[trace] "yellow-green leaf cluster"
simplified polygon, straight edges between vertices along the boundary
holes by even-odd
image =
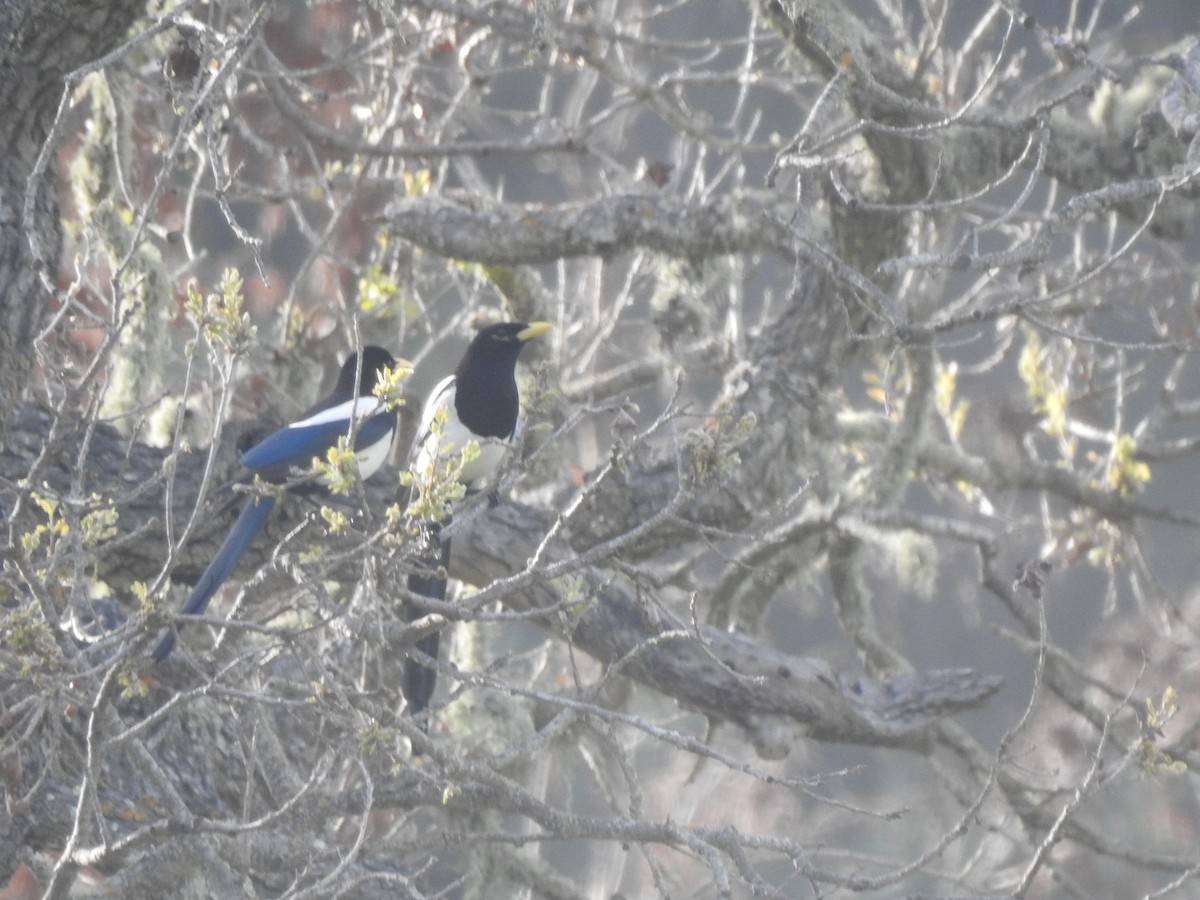
[[[400,293],[399,285],[386,273],[380,265],[374,264],[368,268],[367,272],[358,280],[358,305],[361,312],[369,314],[376,312],[387,307],[392,300]]]
[[[340,535],[345,533],[349,530],[350,521],[349,517],[342,511],[333,509],[327,506],[320,507],[320,513],[326,524],[327,533],[334,535]]]
[[[33,491],[30,496],[34,504],[45,514],[47,521],[43,524],[39,524],[32,530],[21,535],[21,541],[22,547],[26,554],[30,554],[41,546],[44,540],[63,537],[69,533],[69,526],[66,520],[60,515],[57,500],[40,494]]]
[[[401,173],[401,181],[404,187],[405,197],[413,198],[428,195],[432,187],[432,172],[428,169],[419,169],[415,171],[405,171]]]
[[[882,406],[886,407],[889,405],[888,394],[883,376],[880,372],[868,370],[863,373],[862,378],[866,386],[866,393],[869,398]]]
[[[969,408],[969,402],[965,400],[956,400],[957,374],[957,366],[952,363],[938,367],[935,385],[935,400],[937,411],[942,417],[951,436],[957,441],[961,436]]]
[[[570,624],[574,625],[588,610],[588,603],[583,591],[585,584],[584,580],[577,574],[573,573],[556,577],[552,582],[563,604],[563,615]]]
[[[213,346],[235,356],[245,352],[253,343],[257,330],[250,320],[249,314],[243,311],[244,299],[242,278],[238,270],[231,267],[224,270],[219,292],[202,295],[193,281],[188,285],[186,308],[204,338]]]
[[[398,503],[392,503],[385,511],[385,518],[387,534],[384,539],[386,543],[394,546],[403,542],[407,536],[411,537],[416,529],[409,530],[405,507]],[[408,472],[401,474],[402,483],[410,476]]]
[[[1187,772],[1186,762],[1174,758],[1158,747],[1157,739],[1162,736],[1162,729],[1178,712],[1178,694],[1172,686],[1168,685],[1158,703],[1152,698],[1145,699],[1145,710],[1141,719],[1143,739],[1139,747],[1142,757],[1139,767],[1142,775],[1148,777],[1166,774],[1183,774]]]
[[[1174,687],[1168,685],[1158,703],[1151,698],[1145,700],[1145,727],[1153,732],[1158,733],[1174,718],[1178,711],[1178,695]]]
[[[149,614],[153,611],[153,605],[150,601],[150,595],[148,586],[142,580],[136,580],[131,584],[130,589],[133,595],[138,601],[144,615]]]
[[[1025,343],[1018,362],[1018,373],[1024,382],[1032,409],[1042,417],[1042,427],[1045,432],[1064,441],[1068,438],[1068,417],[1069,397],[1067,379],[1060,374],[1061,367],[1050,349],[1043,346],[1035,330],[1029,329],[1025,333]]]
[[[358,740],[359,752],[365,757],[373,757],[385,752],[388,748],[396,743],[396,736],[393,731],[384,727],[376,721],[372,721],[359,733]]]
[[[1138,458],[1138,450],[1136,440],[1128,434],[1122,434],[1117,438],[1110,455],[1107,476],[1108,485],[1123,496],[1130,496],[1151,479],[1151,472],[1148,464]]]
[[[346,436],[341,436],[336,445],[328,449],[324,460],[314,457],[312,464],[314,470],[321,478],[331,492],[335,494],[349,494],[358,480],[358,469],[356,455]]]
[[[101,504],[100,507],[84,515],[80,523],[84,547],[94,547],[104,540],[108,540],[116,536],[119,514],[110,501],[106,501],[97,494],[93,494],[92,501]]]
[[[384,400],[389,411],[397,408],[404,403],[402,391],[404,381],[413,373],[413,364],[408,359],[398,359],[392,366],[380,372],[379,376],[373,391],[374,396]]]
[[[31,604],[8,609],[0,623],[0,638],[8,649],[18,653],[32,653],[40,646],[52,640],[47,625]]]
[[[730,415],[718,415],[703,428],[694,430],[689,436],[692,447],[692,473],[697,483],[710,478],[721,478],[740,465],[741,459],[737,449],[750,438],[757,424],[755,413],[747,413],[735,422]]]
[[[149,685],[146,679],[143,679],[135,669],[123,669],[116,675],[122,699],[128,700],[145,697],[149,695]]]

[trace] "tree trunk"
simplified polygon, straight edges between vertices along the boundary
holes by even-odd
[[[38,173],[31,218],[26,220],[24,207],[31,180],[71,73],[117,47],[133,22],[145,10],[145,0],[114,0],[100,4],[86,0],[0,2],[0,110],[0,154],[5,162],[0,168],[0,435],[5,432],[15,404],[27,382],[35,356],[34,339],[51,306],[40,278],[55,279],[61,237],[55,160],[51,157]]]

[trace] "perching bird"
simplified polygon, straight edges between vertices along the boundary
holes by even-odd
[[[396,427],[396,412],[388,410],[386,402],[372,394],[382,369],[396,365],[391,353],[377,346],[363,347],[361,373],[357,354],[352,354],[342,366],[334,392],[308,410],[300,420],[267,436],[243,455],[240,462],[247,471],[239,481],[245,483],[257,476],[270,484],[284,484],[295,475],[310,472],[313,458],[324,458],[327,451],[351,433],[351,421],[356,422],[354,448],[360,476],[364,480],[376,472],[387,457]],[[201,615],[214,595],[250,547],[256,535],[263,528],[276,501],[273,496],[251,496],[209,566],[196,583],[181,611],[183,615]],[[176,634],[174,628],[166,633],[152,654],[157,663],[167,658],[174,645]],[[297,492],[321,487],[321,482],[300,482],[292,486]]]
[[[519,396],[515,375],[516,362],[526,342],[551,330],[550,322],[495,324],[480,331],[472,341],[454,373],[436,386],[426,405],[413,447],[411,468],[421,479],[432,476],[439,460],[458,459],[463,448],[472,440],[479,445],[479,455],[463,465],[456,477],[470,492],[484,488],[500,463],[518,425]],[[451,540],[441,533],[449,518],[427,524],[425,537],[429,551],[420,561],[422,570],[408,576],[408,589],[414,593],[444,601]],[[410,657],[405,664],[403,690],[412,716],[427,708],[435,687],[436,671]],[[440,635],[435,632],[417,642],[416,649],[436,660]],[[408,620],[419,618],[423,611],[410,606]],[[443,409],[446,417],[439,431],[434,424]]]

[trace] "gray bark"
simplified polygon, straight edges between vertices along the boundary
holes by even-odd
[[[60,235],[56,174],[53,158],[35,188],[37,200],[32,221],[27,221],[24,212],[26,190],[56,114],[70,72],[114,49],[145,6],[145,0],[120,0],[98,3],[87,0],[6,0],[0,3],[0,110],[0,154],[5,162],[0,168],[0,435],[25,386],[34,361],[34,338],[52,307],[41,279],[56,280]],[[40,259],[30,249],[35,242],[40,248]]]

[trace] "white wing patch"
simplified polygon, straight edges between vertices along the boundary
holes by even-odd
[[[364,397],[360,396],[320,411],[305,419],[290,424],[288,428],[300,428],[332,422],[340,420],[347,421],[352,417],[361,421],[385,410],[385,400],[374,396]]]

